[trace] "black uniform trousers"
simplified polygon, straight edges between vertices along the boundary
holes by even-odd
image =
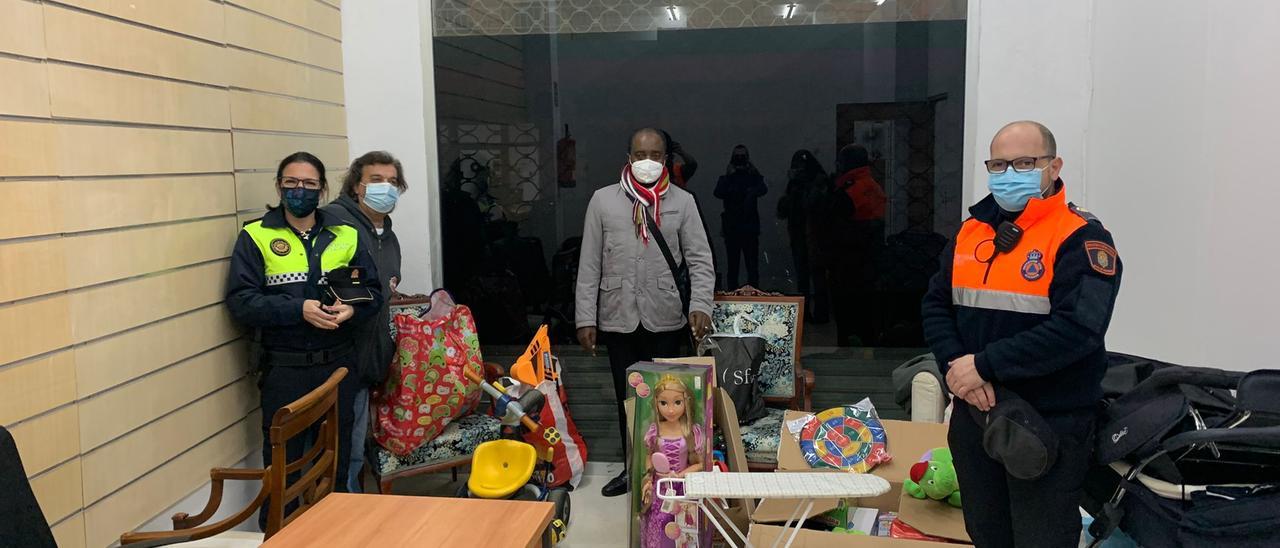
[[[1083,484],[1090,462],[1094,445],[1095,414],[1093,410],[1042,415],[1057,436],[1059,448],[1056,463],[1045,476],[1035,480],[1020,480],[1008,475],[1003,465],[989,457],[982,446],[982,428],[972,417],[968,404],[956,397],[948,437],[963,499],[962,507],[967,530],[976,548],[1035,548],[1078,547],[1080,539],[1082,521],[1079,507],[1083,493]]]
[[[683,347],[687,346],[688,328],[682,328],[676,331],[656,333],[639,326],[635,332],[627,333],[599,332],[600,343],[607,347],[617,404],[618,422],[624,457],[628,446],[627,434],[628,430],[624,403],[627,397],[626,369],[637,362],[650,361],[656,358],[671,358],[680,356]]]
[[[725,237],[728,259],[728,268],[726,282],[726,288],[731,291],[739,288],[739,268],[745,262],[747,277],[747,284],[758,288],[760,284],[759,273],[759,235],[751,233],[731,234],[726,233]]]
[[[277,410],[290,404],[323,384],[338,367],[348,367],[348,373],[339,384],[337,410],[339,426],[338,435],[337,473],[335,491],[346,492],[351,446],[355,397],[361,387],[358,373],[354,367],[355,352],[331,363],[302,367],[270,366],[260,381],[263,442],[262,452],[264,467],[271,464],[271,445],[269,433],[272,420]],[[302,457],[306,449],[312,447],[319,428],[307,435],[295,437],[286,446],[286,462],[291,462]],[[266,531],[267,508],[265,504],[259,514],[259,525],[261,530]],[[290,475],[288,482],[296,481],[301,472]],[[286,515],[296,502],[285,508]]]

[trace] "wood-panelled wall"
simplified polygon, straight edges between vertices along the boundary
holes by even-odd
[[[342,72],[340,1],[331,0],[0,0],[0,202],[9,205],[0,222],[0,422],[13,432],[38,499],[61,547],[106,546],[205,484],[209,467],[233,465],[258,447],[260,432],[256,387],[248,376],[239,331],[221,304],[229,253],[241,222],[256,217],[275,199],[272,181],[277,160],[296,150],[311,150],[328,165],[330,179],[339,179],[347,158]]]

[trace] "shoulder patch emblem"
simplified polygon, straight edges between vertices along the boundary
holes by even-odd
[[[1044,255],[1038,250],[1032,250],[1027,255],[1027,257],[1021,268],[1021,275],[1028,281],[1036,281],[1043,277],[1045,273],[1045,266],[1042,260]]]
[[[275,238],[270,243],[270,249],[275,254],[282,257],[287,256],[291,250],[291,246],[288,241],[281,238]]]
[[[1093,269],[1101,274],[1108,276],[1115,276],[1118,259],[1117,251],[1111,246],[1103,242],[1092,240],[1085,242],[1085,249],[1089,262]]]

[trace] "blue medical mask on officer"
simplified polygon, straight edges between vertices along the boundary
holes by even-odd
[[[394,209],[399,197],[399,191],[393,183],[382,182],[366,183],[363,200],[364,204],[374,211],[383,214],[389,213]]]
[[[989,173],[989,188],[997,204],[1006,211],[1013,212],[1019,212],[1023,210],[1031,199],[1043,197],[1041,185],[1043,177],[1044,169],[1038,168],[1025,172],[1019,172],[1009,167],[1004,173]]]
[[[284,188],[281,193],[282,203],[286,210],[295,217],[300,218],[306,217],[313,213],[318,207],[321,193],[320,189],[310,189],[300,186],[296,188]]]

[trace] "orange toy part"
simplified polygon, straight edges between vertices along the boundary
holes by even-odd
[[[536,387],[546,379],[546,373],[549,368],[552,355],[548,331],[548,326],[544,324],[536,334],[525,352],[510,369],[510,376],[519,382],[530,387]]]

